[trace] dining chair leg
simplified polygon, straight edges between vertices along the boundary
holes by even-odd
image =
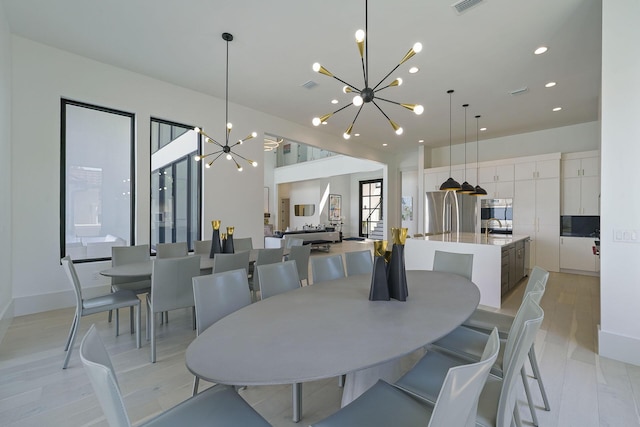
[[[537,427],[539,425],[531,393],[529,384],[528,379],[524,365],[523,365],[521,369],[521,375],[523,383],[525,395],[527,400],[531,415],[533,424]]]
[[[135,308],[136,336],[136,345],[138,349],[141,347],[141,303],[138,303],[136,307]]]
[[[69,343],[67,353],[66,351],[65,359],[63,365],[63,369],[66,369],[68,365],[73,348],[79,327],[81,314],[76,311],[76,318],[74,322],[74,326],[72,330],[71,338]]]
[[[195,307],[196,306],[192,307],[192,314],[193,330],[196,330],[196,312]]]
[[[151,359],[151,363],[155,363],[156,361],[156,350],[155,329],[155,316],[153,315],[151,316],[150,327],[150,345]],[[160,313],[161,315],[162,317],[162,313]]]
[[[134,308],[132,305],[130,308],[130,333],[133,334],[134,332]]]
[[[70,328],[67,340],[65,346],[64,350],[67,351],[68,351],[71,340],[75,327],[78,317],[77,312],[72,322],[72,324]]]
[[[293,414],[292,418],[293,422],[299,422],[301,418],[302,408],[302,383],[293,383],[292,386],[292,392],[293,404],[292,406]]]
[[[546,411],[550,411],[550,407],[548,398],[543,384],[535,351],[534,345],[532,345],[529,351],[529,358],[532,368],[534,376],[538,383],[544,403],[544,407]]]
[[[112,314],[113,310],[109,310],[108,315],[108,322],[111,323],[112,319]]]
[[[115,312],[115,335],[116,337],[119,336],[119,309],[116,309]]]
[[[340,388],[344,388],[346,377],[346,375],[340,375],[338,378],[338,387]]]
[[[199,377],[195,376],[194,377],[194,381],[193,385],[192,396],[194,396],[198,393],[199,381]]]

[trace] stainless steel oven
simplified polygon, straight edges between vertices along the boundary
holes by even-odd
[[[488,229],[489,233],[500,234],[512,234],[513,206],[513,199],[481,199],[481,232],[483,233]]]

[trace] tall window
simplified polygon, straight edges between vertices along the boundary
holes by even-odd
[[[383,206],[382,179],[360,181],[360,210],[359,208],[360,216],[360,236],[380,240],[382,237],[384,228],[383,215]]]
[[[111,246],[129,245],[134,243],[134,223],[133,219],[134,193],[134,114],[102,107],[61,99],[61,148],[60,241],[61,256],[69,255],[74,260],[96,260],[111,258]]]
[[[179,242],[187,242],[189,250],[193,250],[193,241],[200,239],[201,221],[201,182],[200,163],[195,163],[194,156],[200,152],[200,135],[190,130],[194,127],[152,118],[151,123],[151,215],[150,222],[152,251],[158,243]]]

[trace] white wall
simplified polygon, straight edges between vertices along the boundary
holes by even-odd
[[[12,195],[11,177],[12,171],[11,152],[11,40],[8,23],[5,14],[3,4],[0,2],[0,200],[4,201],[0,205],[0,342],[13,316],[12,301],[12,275],[11,271],[12,253],[11,246],[12,236],[11,217]]]
[[[589,122],[580,124],[509,136],[479,141],[479,161],[495,160],[544,154],[555,152],[573,152],[598,150],[600,146],[600,122]],[[449,165],[449,146],[424,150],[428,158],[425,162],[425,168]],[[464,143],[452,145],[452,165],[464,164]],[[477,143],[473,141],[467,143],[467,163],[475,163]]]
[[[640,198],[633,194],[629,194],[628,187],[620,182],[636,185],[640,180],[640,122],[637,117],[640,112],[640,54],[635,50],[630,51],[627,47],[640,41],[640,3],[636,0],[620,0],[615,2],[602,2],[603,11],[602,80],[602,110],[601,186],[602,190],[601,209],[601,319],[599,338],[599,353],[604,356],[640,365],[640,252],[640,244],[614,241],[614,234],[620,230],[633,230],[640,234]]]
[[[408,234],[411,236],[418,232],[417,226],[418,222],[419,201],[418,192],[418,171],[402,171],[402,197],[409,197],[412,204],[412,216],[402,220],[402,228],[408,228]]]
[[[2,88],[12,87],[11,112],[12,134],[10,164],[25,165],[20,168],[13,168],[11,178],[1,181],[3,195],[9,200],[9,193],[15,188],[11,206],[11,269],[2,269],[3,279],[10,281],[16,316],[72,305],[73,296],[59,263],[59,203],[60,101],[61,97],[136,113],[136,164],[137,186],[136,219],[136,243],[149,242],[149,170],[150,164],[149,141],[150,117],[198,125],[213,137],[224,133],[224,100],[215,98],[33,42],[14,35],[11,39],[11,61],[2,61]],[[247,167],[243,173],[236,172],[234,167],[220,160],[204,174],[204,238],[211,234],[210,219],[221,219],[223,227],[234,225],[238,236],[252,237],[255,243],[263,240],[263,195],[264,181],[262,137],[264,133],[289,136],[337,152],[384,162],[383,153],[353,144],[345,145],[341,137],[327,134],[230,103],[229,117],[234,126],[233,135],[242,137],[255,130],[259,137],[242,146],[242,155],[260,161],[258,169]],[[103,288],[109,282],[97,273],[108,263],[89,263],[77,268],[85,285],[90,288]],[[13,81],[6,78],[7,63],[12,64]],[[6,128],[3,123],[2,149],[6,151]],[[2,55],[8,56],[8,49],[3,37]],[[7,123],[9,113],[0,113],[0,120]],[[6,182],[21,183],[10,187],[5,187]],[[10,170],[9,166],[1,168],[3,174]],[[12,270],[12,276],[6,276],[5,270]],[[33,268],[34,261],[38,261],[38,268]],[[2,34],[7,36],[6,24]]]

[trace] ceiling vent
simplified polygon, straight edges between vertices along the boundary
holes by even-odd
[[[452,7],[456,10],[457,14],[461,14],[465,12],[469,9],[479,4],[484,2],[484,0],[461,0],[452,5]]]
[[[310,80],[300,85],[303,87],[307,89],[311,89],[318,85],[317,84],[317,83],[311,80]]]
[[[528,92],[528,87],[526,86],[523,87],[512,91],[511,90],[510,94],[516,96],[514,95],[519,95]]]

